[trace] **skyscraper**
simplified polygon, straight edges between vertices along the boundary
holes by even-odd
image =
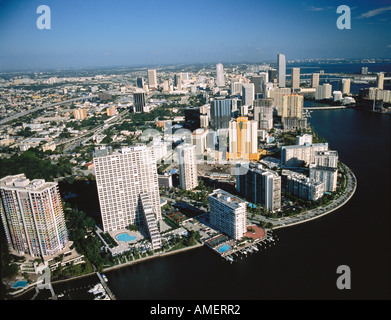
[[[28,254],[32,256],[39,256],[44,257],[54,255],[63,250],[68,242],[68,233],[66,227],[64,214],[58,184],[54,182],[47,182],[42,179],[36,179],[31,181],[26,178],[24,174],[9,176],[0,179],[0,212],[7,241],[10,247],[11,247],[20,254]]]
[[[140,197],[140,194],[145,193],[149,196],[150,204],[157,220],[161,219],[160,201],[158,179],[155,157],[153,151],[144,145],[138,145],[125,148],[113,152],[110,147],[106,148],[95,149],[94,158],[96,180],[102,219],[103,228],[105,232],[117,231],[125,228],[131,224],[139,224],[144,221]]]
[[[247,215],[246,202],[221,189],[213,190],[213,193],[209,195],[208,199],[210,208],[210,223],[222,232],[233,238],[238,240],[243,237],[247,230]]]
[[[136,87],[142,89],[144,88],[144,78],[142,77],[137,77],[136,83]]]
[[[341,82],[341,90],[343,94],[350,94],[350,91],[351,79],[342,79]]]
[[[174,79],[174,86],[177,87],[177,90],[182,90],[182,74],[175,74]]]
[[[144,108],[146,104],[146,100],[145,93],[144,91],[135,91],[137,92],[133,93],[133,112],[136,113],[140,113],[144,111]]]
[[[266,99],[254,100],[253,115],[254,113],[254,120],[258,122],[258,129],[265,130],[271,130],[273,126],[273,99],[268,98]]]
[[[245,161],[254,160],[259,160],[260,156],[258,152],[258,137],[257,133],[258,125],[257,121],[251,120],[249,121],[247,117],[240,117],[235,120],[231,120],[229,126],[229,152],[228,156],[229,160],[234,160],[241,159]]]
[[[217,98],[211,101],[210,116],[210,122],[212,129],[216,131],[220,129],[227,129],[229,126],[229,121],[231,120],[232,106],[231,99],[219,98]]]
[[[216,85],[219,87],[223,87],[225,86],[224,71],[223,65],[220,63],[216,65],[216,75],[217,73],[216,81]]]
[[[157,89],[158,87],[157,78],[156,69],[148,69],[147,74],[148,72],[148,81],[149,89]]]
[[[315,88],[319,86],[319,78],[320,74],[318,73],[313,73],[311,79],[311,87],[314,88]]]
[[[320,85],[316,88],[315,99],[315,100],[319,100],[328,99],[332,98],[332,88],[331,84],[327,83]]]
[[[254,83],[243,83],[242,88],[242,104],[248,106],[252,106],[253,102],[255,98],[255,88]]]
[[[286,58],[284,54],[278,54],[277,58],[278,72],[278,86],[282,88],[284,88],[286,85]]]
[[[377,88],[381,90],[383,90],[384,86],[384,73],[378,73],[377,76]]]
[[[183,143],[177,147],[177,151],[179,171],[179,180],[180,188],[187,190],[191,190],[198,186],[197,168],[196,149],[196,145]]]
[[[292,68],[292,75],[291,85],[292,89],[299,89],[300,87],[300,68]]]
[[[260,204],[267,209],[271,211],[277,210],[281,208],[281,177],[274,171],[262,168],[262,166],[250,162],[246,164],[237,164],[236,187],[238,192],[245,197],[245,199],[254,204]]]
[[[295,94],[291,94],[289,95],[284,95],[282,98],[282,112],[281,114],[282,118],[296,118],[300,119],[303,118],[303,114],[304,98],[302,95]]]
[[[276,87],[269,91],[269,98],[272,98],[274,106],[277,108],[278,116],[282,116],[282,100],[284,95],[288,95],[291,94],[291,88],[278,88]]]

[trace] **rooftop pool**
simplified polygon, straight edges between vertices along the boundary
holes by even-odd
[[[115,238],[119,241],[126,242],[130,242],[136,240],[136,237],[134,236],[130,236],[130,235],[126,233],[121,233],[123,234],[120,234]]]

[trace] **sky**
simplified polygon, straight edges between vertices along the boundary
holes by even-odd
[[[262,62],[276,59],[277,53],[284,53],[288,60],[315,58],[391,58],[391,0],[364,1],[360,0],[295,1],[287,0],[99,0],[0,0],[0,71],[65,68],[127,66],[143,66],[172,64]],[[348,5],[351,11],[351,29],[338,29],[336,21],[342,15],[337,13],[339,5]],[[42,14],[36,12],[39,5],[47,5],[50,9],[51,29],[41,29],[37,28],[37,21]]]

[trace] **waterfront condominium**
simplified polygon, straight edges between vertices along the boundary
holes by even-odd
[[[239,193],[245,197],[245,199],[254,204],[259,204],[271,211],[275,211],[281,208],[281,177],[275,172],[269,169],[265,169],[260,165],[252,163],[238,163],[236,169],[236,188]]]
[[[26,254],[43,258],[54,255],[63,250],[68,242],[68,235],[58,184],[54,182],[47,182],[42,179],[36,179],[31,181],[26,178],[24,174],[9,176],[0,179],[0,209],[1,217],[7,241],[10,247],[14,249],[18,254]]]
[[[196,147],[194,144],[183,143],[176,148],[177,152],[179,171],[179,184],[181,189],[187,190],[191,190],[198,186],[197,168]]]
[[[216,75],[217,73],[216,81],[216,85],[219,87],[223,87],[225,86],[224,71],[223,64],[220,63],[216,65]]]
[[[210,223],[222,232],[228,235],[228,236],[237,240],[241,239],[247,231],[247,215],[246,210],[247,202],[242,200],[223,190],[217,189],[210,194],[208,198],[210,210]]]
[[[280,88],[284,88],[286,85],[286,58],[284,54],[278,54],[277,58],[278,72],[278,85]]]
[[[328,143],[319,143],[317,144],[309,144],[299,145],[283,146],[281,150],[281,163],[288,167],[301,167],[315,163],[315,153],[321,151],[328,151]]]
[[[157,168],[154,154],[152,149],[148,148],[144,145],[137,145],[114,151],[109,147],[96,148],[94,154],[94,161],[97,187],[104,232],[108,232],[120,230],[132,224],[141,225],[144,221],[140,199],[140,194],[145,193],[149,196],[150,204],[157,220],[161,220],[161,216],[160,201]]]
[[[148,69],[147,73],[148,75],[148,81],[149,89],[157,89],[158,87],[156,71],[156,69]]]

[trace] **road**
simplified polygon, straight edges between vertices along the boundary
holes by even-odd
[[[89,96],[85,96],[59,102],[47,104],[45,104],[42,106],[32,109],[19,113],[16,114],[7,118],[0,120],[0,125],[2,125],[6,123],[19,118],[28,114],[44,109],[64,104],[68,104],[68,103],[76,101],[85,99],[89,99],[98,97],[98,95],[91,95]]]

